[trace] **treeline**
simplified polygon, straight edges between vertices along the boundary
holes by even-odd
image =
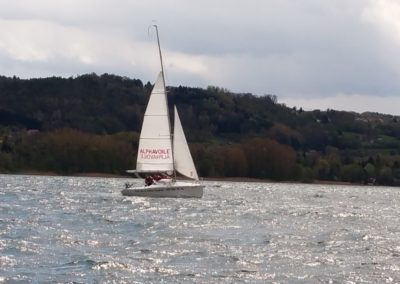
[[[200,175],[204,177],[250,177],[277,180],[292,180],[310,182],[316,179],[325,180],[400,185],[400,123],[398,117],[373,113],[358,113],[331,110],[323,111],[305,111],[279,104],[275,95],[235,94],[217,87],[210,87],[206,89],[181,87],[168,87],[169,105],[176,104]],[[94,172],[123,174],[127,170],[135,167],[137,140],[151,87],[150,83],[144,84],[140,81],[107,74],[101,75],[90,74],[72,78],[51,78],[24,80],[15,78],[0,77],[0,172],[17,172],[34,170],[67,174]]]
[[[245,138],[241,143],[192,143],[190,147],[199,172],[202,177],[247,177],[283,181],[287,180],[307,182],[311,182],[316,179],[321,180],[344,181],[359,183],[367,182],[390,185],[397,185],[400,169],[399,158],[392,155],[384,156],[377,154],[373,157],[358,159],[352,158],[349,152],[342,156],[336,148],[329,148],[325,154],[316,151],[308,152],[297,152],[289,145],[281,144],[270,138]],[[101,173],[124,174],[127,169],[131,169],[135,167],[137,145],[139,135],[135,132],[123,132],[111,135],[101,135],[85,133],[77,130],[67,129],[61,129],[50,132],[24,132],[5,138],[2,142],[0,154],[0,168],[4,172],[28,172],[32,170],[62,174],[92,173]]]
[[[110,135],[100,135],[84,133],[78,130],[66,129],[61,129],[53,132],[42,133],[38,132],[21,133],[3,140],[0,155],[0,168],[9,172],[36,170],[46,172],[51,172],[63,174],[70,174],[87,172],[122,174],[128,169],[134,168],[137,155],[136,151],[139,135],[134,132],[126,132]],[[282,145],[270,139],[253,138],[241,144],[229,145],[206,145],[198,143],[191,145],[193,155],[198,164],[199,171],[202,176],[234,176],[245,177],[251,172],[253,177],[285,179],[290,178],[291,171],[296,162],[296,152],[288,146]]]
[[[16,133],[3,139],[0,154],[0,169],[7,172],[39,171],[63,174],[90,173],[104,173],[121,174],[126,170],[132,168],[133,162],[132,158],[134,155],[132,142],[138,139],[136,133],[119,133],[112,135],[100,135],[85,133],[76,130],[68,129],[62,129],[49,132],[36,132]]]

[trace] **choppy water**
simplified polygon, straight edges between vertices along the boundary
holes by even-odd
[[[400,188],[259,183],[208,182],[203,199],[159,199],[124,197],[120,195],[125,179],[22,176],[0,175],[0,283],[153,283],[234,283],[238,282],[267,283],[400,283]]]

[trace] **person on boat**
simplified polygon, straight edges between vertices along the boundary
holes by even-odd
[[[153,184],[154,182],[153,178],[150,176],[146,176],[145,181],[145,186],[149,186]]]
[[[161,178],[163,179],[170,180],[172,179],[169,175],[165,174],[162,174]]]
[[[162,176],[158,174],[156,174],[153,176],[153,180],[156,182],[157,182],[162,179]]]

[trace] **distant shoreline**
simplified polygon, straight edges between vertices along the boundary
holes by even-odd
[[[210,181],[217,181],[238,182],[248,182],[269,183],[277,183],[302,184],[313,184],[330,185],[328,184],[337,185],[362,185],[364,184],[360,184],[342,181],[317,180],[315,180],[312,182],[290,181],[276,181],[268,179],[262,179],[243,177],[218,177],[214,178],[212,177],[208,177],[206,178],[201,178],[201,180]]]
[[[205,177],[200,179],[200,181],[231,182],[243,182],[266,183],[286,183],[293,184],[297,183],[306,184],[334,185],[366,185],[342,181],[316,180],[312,182],[290,181],[275,181],[268,179],[262,179],[246,177]],[[78,177],[84,177],[119,178],[137,178],[130,175],[125,175],[105,173],[90,172],[88,173],[80,173],[68,175],[65,175],[52,172],[30,171],[23,171],[25,172],[5,173],[0,173],[6,175],[22,175],[45,176],[55,176]],[[378,184],[374,186],[379,186]]]
[[[22,175],[43,176],[55,176],[76,177],[91,177],[120,178],[129,178],[132,176],[125,175],[127,176],[122,175],[105,173],[85,173],[69,174],[71,175],[65,174],[61,174],[53,172],[30,171],[24,171],[22,172],[1,172],[0,174],[7,175]]]

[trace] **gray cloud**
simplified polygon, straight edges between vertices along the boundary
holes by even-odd
[[[380,98],[389,104],[400,95],[400,73],[398,49],[400,45],[400,4],[395,0],[361,0],[345,1],[293,0],[215,1],[154,0],[142,1],[120,0],[58,0],[26,0],[12,1],[0,0],[0,74],[24,77],[53,76],[70,76],[88,72],[111,73],[152,81],[159,68],[154,33],[147,28],[155,21],[159,25],[169,84],[196,86],[216,85],[238,92],[251,92],[256,94],[275,93],[280,100],[290,103],[329,104],[333,105],[332,98],[343,96],[364,96]],[[374,111],[373,99],[369,108]],[[386,108],[388,112],[393,113],[393,109]],[[337,99],[339,109],[341,100]]]

